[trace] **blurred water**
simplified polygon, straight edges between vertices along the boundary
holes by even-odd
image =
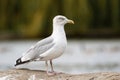
[[[102,72],[111,71],[120,72],[120,59],[119,61],[120,55],[120,41],[118,40],[69,40],[68,42],[68,46],[66,51],[65,52],[61,57],[54,60],[53,61],[55,70],[67,73],[71,73],[71,74],[75,73],[75,74],[91,72],[99,72],[104,71]],[[14,66],[16,59],[20,57],[22,54],[22,53],[26,51],[29,47],[37,42],[37,40],[26,40],[22,41],[1,41],[0,44],[0,70],[5,70],[9,69],[14,68]],[[41,70],[42,69],[46,70],[45,65],[43,61],[38,61],[40,62],[34,62],[20,66],[20,67],[24,68],[35,69]]]

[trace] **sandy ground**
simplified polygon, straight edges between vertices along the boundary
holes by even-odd
[[[63,74],[58,74],[54,76],[48,76],[45,71],[35,70],[20,69],[19,70],[13,69],[12,70],[2,71],[0,73],[0,80],[120,80],[120,73],[112,72],[107,72],[93,73],[81,74],[73,75],[62,73]]]

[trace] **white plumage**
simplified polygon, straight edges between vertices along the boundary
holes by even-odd
[[[64,26],[66,23],[70,23],[74,24],[74,22],[61,15],[57,15],[59,16],[55,16],[53,20],[53,30],[52,34],[48,37],[38,42],[27,50],[27,52],[23,53],[22,57],[19,58],[16,62],[15,66],[29,62],[34,61],[44,61],[46,62],[47,70],[47,74],[51,74],[48,71],[48,66],[47,61],[51,60],[50,61],[51,67],[51,72],[54,73],[53,67],[52,64],[52,59],[54,59],[62,55],[64,52],[66,48],[67,44],[66,35],[64,30]]]

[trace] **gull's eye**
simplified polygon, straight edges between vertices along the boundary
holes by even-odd
[[[66,20],[64,18],[60,17],[59,16],[59,20]]]

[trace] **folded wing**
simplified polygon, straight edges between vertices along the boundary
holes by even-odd
[[[42,54],[50,49],[54,46],[53,38],[51,37],[47,37],[49,38],[46,38],[36,43],[34,46],[30,47],[30,49],[26,50],[28,51],[24,53],[23,56],[16,61],[16,65],[22,64],[32,61],[37,58],[40,54]]]

